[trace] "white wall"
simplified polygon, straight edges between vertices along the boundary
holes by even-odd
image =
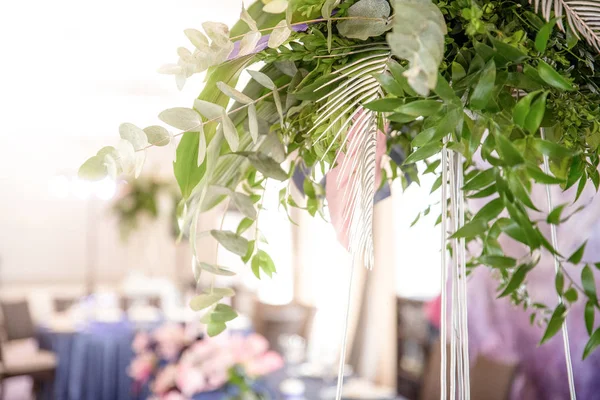
[[[202,86],[201,76],[191,80],[182,92],[177,91],[173,78],[155,73],[160,65],[177,61],[176,48],[180,46],[192,47],[183,34],[185,28],[200,28],[203,21],[212,20],[232,24],[238,17],[242,1],[227,0],[211,3],[193,0],[120,1],[110,0],[94,3],[71,0],[44,1],[34,0],[29,2],[13,2],[0,4],[0,35],[3,39],[3,60],[0,69],[0,285],[7,285],[55,282],[82,282],[87,256],[85,242],[88,220],[86,202],[74,198],[56,199],[47,191],[48,181],[57,174],[75,175],[79,165],[102,146],[114,144],[118,138],[118,125],[123,122],[132,122],[142,127],[159,122],[156,115],[166,108],[190,105]],[[147,267],[158,274],[174,275],[175,250],[167,227],[158,226],[147,229],[127,247],[120,242],[114,218],[105,211],[105,205],[98,204],[96,228],[98,277],[101,281],[114,282],[120,280],[129,268]],[[169,149],[150,150],[146,173],[172,177]]]

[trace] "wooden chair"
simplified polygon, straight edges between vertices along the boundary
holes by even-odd
[[[470,396],[472,400],[508,400],[516,372],[517,366],[513,364],[500,363],[485,356],[479,355],[471,365],[470,372],[470,377],[471,387]],[[423,383],[423,389],[419,400],[438,400],[440,397],[440,367],[441,355],[439,340],[432,346]],[[449,374],[450,366],[450,346],[447,347],[447,378],[449,383],[450,376]]]
[[[149,305],[157,308],[162,309],[162,299],[158,296],[121,296],[119,300],[120,304],[121,311],[127,312],[132,305],[137,301],[145,301]]]
[[[269,342],[272,348],[278,351],[281,351],[278,339],[281,335],[288,334],[295,334],[308,339],[313,318],[316,311],[314,307],[293,303],[282,305],[271,305],[257,302],[253,321],[256,332],[264,336]]]
[[[418,399],[421,395],[427,362],[429,356],[431,339],[423,301],[398,297],[396,305],[397,311],[397,375],[396,386],[397,394],[408,399]]]
[[[53,304],[54,312],[59,313],[61,313],[69,310],[72,306],[76,304],[78,298],[74,297],[56,297],[54,298],[53,299]]]
[[[5,327],[0,331],[0,400],[4,400],[3,381],[9,378],[23,376],[30,376],[34,383],[33,388],[37,398],[40,393],[43,384],[52,384],[57,363],[56,356],[52,352],[38,349],[35,340],[35,328],[29,312],[27,301],[20,301],[16,302],[0,302]]]

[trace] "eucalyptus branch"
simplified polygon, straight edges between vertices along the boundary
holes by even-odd
[[[274,91],[268,91],[270,92],[254,100],[235,109],[228,111],[225,115],[229,116],[234,114],[252,105],[257,103],[262,100],[271,96],[272,96]],[[177,133],[171,137],[174,138],[182,135],[185,133],[194,131],[198,128],[202,127],[210,123],[218,121],[222,119],[222,115],[214,118],[204,121],[197,125],[187,130]],[[150,144],[145,147],[136,150],[136,152],[143,151],[149,148],[157,146],[154,144]],[[289,83],[276,88],[277,91],[284,89],[290,85]]]
[[[292,23],[288,26],[296,26],[331,21],[352,20],[371,21],[384,22],[386,23],[393,19],[393,15],[385,18],[373,17],[351,16],[343,17],[320,18],[298,22]],[[279,27],[275,26],[274,27],[264,28],[256,30],[255,32],[266,32],[271,31]],[[245,34],[235,36],[228,38],[231,40],[239,39],[243,38]]]

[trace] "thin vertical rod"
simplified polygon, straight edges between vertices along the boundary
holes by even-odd
[[[468,309],[466,263],[466,247],[465,238],[459,239],[460,263],[460,273],[461,277],[460,284],[460,289],[461,295],[459,298],[461,308],[462,338],[462,351],[464,374],[464,400],[470,400],[470,380],[469,357],[468,324]],[[465,209],[464,196],[459,189],[457,193],[458,199],[458,205],[459,209],[458,216],[460,227],[464,226],[465,220]],[[457,188],[463,187],[464,179],[462,160],[462,156],[458,154],[457,173]]]
[[[440,369],[440,400],[446,400],[447,396],[447,304],[447,281],[448,277],[447,268],[447,252],[446,248],[448,224],[447,217],[447,188],[448,170],[447,151],[445,143],[442,149],[441,162],[442,169],[441,173],[442,177],[441,196],[441,288],[441,301],[440,336],[441,368]]]
[[[565,358],[570,395],[570,400],[576,400],[576,395],[575,386],[572,366],[569,339],[567,324],[565,320],[562,326],[563,346],[564,346]],[[558,245],[556,225],[550,224],[552,246],[558,253]],[[548,211],[551,212],[553,208],[553,203],[551,190],[549,185],[545,185],[548,207]],[[548,158],[545,154],[543,157],[544,172],[549,175],[550,171]],[[557,253],[553,255],[554,261],[555,273],[559,273],[560,265]],[[540,130],[542,139],[545,139],[545,133],[543,128]],[[559,303],[563,302],[562,296],[559,294]]]
[[[452,254],[450,266],[451,271],[451,334],[450,338],[451,344],[450,377],[450,400],[455,400],[457,392],[456,383],[459,382],[457,371],[457,333],[458,335],[456,320],[456,269],[454,265],[455,264],[456,256],[455,240],[452,239]],[[452,229],[452,233],[456,231],[455,196],[454,158],[453,153],[450,153],[448,158],[449,160],[449,165],[450,207],[450,225]]]
[[[356,261],[353,257],[350,273],[348,285],[348,291],[346,301],[346,306],[342,338],[340,359],[338,369],[338,376],[336,392],[336,400],[342,400],[342,390],[343,384],[344,370],[346,355],[347,340],[349,323],[349,319],[351,304],[351,298],[353,277]]]

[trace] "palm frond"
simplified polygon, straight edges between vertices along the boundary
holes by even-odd
[[[569,27],[576,37],[582,37],[600,53],[600,1],[596,0],[529,0],[534,6],[536,13],[541,9],[542,16],[547,20],[550,20],[552,12],[557,19],[557,24],[561,30],[566,31],[562,20],[562,16],[566,17]]]
[[[341,159],[335,188],[343,192],[340,216],[345,230],[344,234],[348,239],[348,249],[354,258],[371,270],[374,264],[373,239],[373,204],[376,188],[375,175],[376,171],[377,113],[364,108],[363,105],[382,96],[382,88],[374,75],[384,72],[390,56],[389,49],[381,49],[385,51],[366,55],[321,79],[319,84],[314,87],[315,92],[325,93],[316,101],[320,104],[314,126],[308,133],[320,132],[313,141],[318,142],[327,138],[330,142],[326,155],[335,144],[340,148],[332,164]]]

